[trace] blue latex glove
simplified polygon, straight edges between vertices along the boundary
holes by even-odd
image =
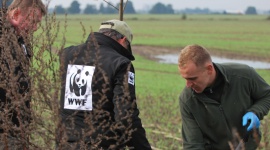
[[[242,121],[242,125],[245,126],[246,126],[249,120],[250,120],[250,123],[248,127],[247,126],[247,131],[249,131],[253,129],[254,127],[259,128],[260,124],[260,121],[258,117],[252,112],[248,112],[243,116]]]

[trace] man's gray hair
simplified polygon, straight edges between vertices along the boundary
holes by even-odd
[[[104,34],[105,35],[106,35],[116,40],[122,39],[124,36],[118,32],[112,29],[108,29],[104,28],[106,29],[100,29],[99,32]]]

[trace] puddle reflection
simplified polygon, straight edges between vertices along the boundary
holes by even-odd
[[[212,56],[212,58],[213,62],[217,63],[221,63],[232,62],[245,64],[250,66],[256,69],[270,69],[270,63],[258,61],[248,60],[244,60],[232,59],[220,57],[214,56]],[[167,54],[165,55],[160,55],[154,56],[159,59],[161,60],[158,62],[162,63],[177,64],[178,62],[178,54]]]

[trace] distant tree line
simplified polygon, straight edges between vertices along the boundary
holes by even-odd
[[[149,12],[149,14],[174,14],[174,10],[170,4],[168,5],[167,6],[159,2],[155,4]]]
[[[64,8],[60,5],[56,6],[54,10],[56,14],[66,14],[64,13],[73,14],[80,14],[78,13],[87,14],[117,14],[118,12],[117,7],[118,9],[120,4],[118,2],[115,6],[117,8],[112,7],[111,5],[105,3],[101,3],[98,9],[95,5],[88,4],[83,10],[80,9],[80,5],[77,0],[74,0],[68,8]],[[167,5],[164,4],[160,2],[154,4],[150,10],[146,13],[153,14],[173,14],[177,13],[188,14],[212,14],[216,12],[212,12],[207,8],[202,9],[198,8],[190,9],[192,8],[187,8],[183,10],[180,10],[176,12],[173,8],[171,4]],[[136,14],[136,10],[134,9],[133,4],[131,1],[127,1],[127,2],[124,13],[127,14]],[[257,11],[255,7],[251,6],[247,8],[245,12],[241,12],[241,14],[257,14]],[[227,14],[236,13],[238,12],[231,12],[224,10],[223,14]]]
[[[86,14],[117,14],[119,10],[117,10],[110,5],[109,4],[101,3],[98,9],[95,5],[87,4],[87,5],[82,11],[80,8],[80,3],[76,0],[74,0],[68,8],[64,8],[60,5],[56,6],[54,10],[56,14],[66,14],[64,13],[73,14],[81,14],[79,13]],[[150,14],[172,14],[176,13],[171,4],[167,5],[164,4],[160,2],[159,2],[155,4],[154,4],[150,10],[147,12]],[[200,8],[195,8],[193,9],[189,8],[185,8],[187,9],[177,11],[177,13],[188,14],[211,14],[216,12],[211,12],[211,10],[207,8],[202,9]],[[245,14],[256,15],[257,11],[255,7],[254,6],[250,6],[244,11],[246,12],[232,12],[225,10],[224,9],[223,14]],[[135,14],[137,13],[133,6],[133,4],[131,1],[127,1],[127,2],[124,13],[127,14]],[[0,4],[0,8],[3,8],[4,3],[4,1],[6,6],[9,6],[12,2],[14,0],[1,0]],[[119,8],[119,2],[115,7]],[[270,14],[270,10],[269,9],[268,14]]]
[[[64,8],[60,5],[56,6],[54,11],[55,11],[56,14],[63,14],[67,13],[72,14],[76,14],[80,13],[85,14],[114,14],[118,13],[118,10],[114,8],[110,5],[108,4],[104,5],[102,2],[99,8],[96,7],[96,5],[92,5],[88,4],[83,11],[80,9],[80,5],[76,0],[71,3],[71,4],[68,8]],[[149,12],[151,14],[174,14],[174,10],[172,7],[172,5],[167,5],[167,6],[159,2],[160,3],[156,3]],[[136,14],[136,12],[131,1],[127,1],[126,5],[125,3],[125,8],[124,13],[127,14]],[[119,3],[114,7],[119,8]]]
[[[86,14],[117,14],[118,12],[119,11],[111,6],[112,5],[106,4],[106,7],[102,2],[98,10],[96,7],[96,5],[92,5],[88,4],[85,8],[86,9],[82,10],[80,9],[80,5],[76,0],[71,3],[70,7],[66,8],[64,8],[60,5],[56,6],[55,9],[55,13],[58,14],[63,14],[67,13],[72,14],[77,14],[81,13]],[[128,1],[126,5],[124,13],[127,14],[136,14],[136,12],[133,6],[133,3],[129,1]],[[119,3],[114,7],[119,8]]]
[[[191,14],[211,14],[212,13],[210,9],[206,8],[203,9],[199,8],[193,8],[195,9],[189,8],[187,8],[185,9],[179,12],[182,12],[180,13]]]

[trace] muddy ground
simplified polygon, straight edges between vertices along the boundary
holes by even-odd
[[[172,48],[156,46],[135,45],[134,45],[132,47],[133,54],[137,54],[142,56],[148,59],[153,60],[159,60],[153,56],[159,55],[166,54],[174,54],[178,55],[178,54],[182,48],[183,47],[176,48]],[[239,53],[227,52],[220,50],[210,50],[209,48],[210,53],[215,56],[224,57],[233,59],[237,59],[254,60],[266,62],[270,62],[270,56],[264,56],[266,57],[260,56],[262,57],[257,56],[244,54]]]

